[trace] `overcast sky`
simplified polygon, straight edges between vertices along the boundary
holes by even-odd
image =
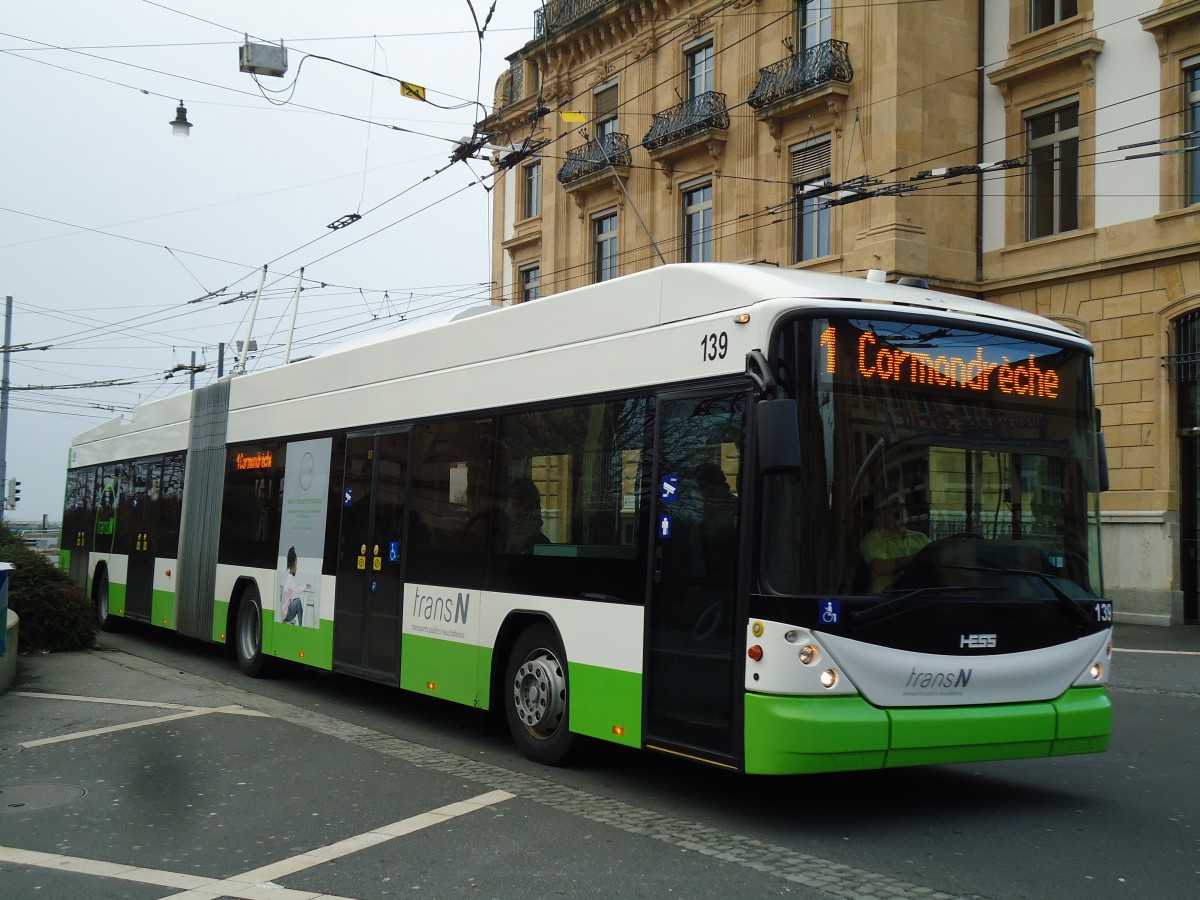
[[[336,344],[485,301],[488,295],[490,202],[488,164],[448,164],[450,151],[490,109],[495,82],[509,55],[532,37],[537,0],[499,0],[481,44],[471,6],[482,24],[492,0],[342,0],[41,0],[6,4],[0,27],[3,138],[0,142],[0,297],[13,296],[11,347],[43,348],[11,352],[7,474],[21,481],[21,502],[5,521],[60,521],[70,437],[139,403],[189,389],[189,374],[176,366],[204,363],[197,385],[216,379],[219,344],[241,340],[263,264],[269,272],[253,332],[261,352],[249,369],[280,364],[299,267],[305,278],[291,357],[320,352]],[[237,70],[243,32],[256,41],[286,44],[289,69],[283,78],[253,77]],[[345,63],[424,86],[433,105],[403,98],[397,83],[338,64]],[[174,137],[170,125],[181,99],[193,128],[187,138]],[[337,231],[326,226],[352,213],[363,218]],[[77,387],[113,379],[119,386]]]

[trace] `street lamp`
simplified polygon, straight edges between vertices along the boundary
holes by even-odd
[[[173,135],[181,137],[188,137],[192,125],[187,119],[187,111],[181,99],[176,112],[176,118],[170,122]]]

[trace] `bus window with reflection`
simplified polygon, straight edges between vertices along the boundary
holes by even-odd
[[[780,330],[775,350],[798,402],[804,469],[802,476],[768,476],[766,542],[761,573],[770,593],[862,596],[944,591],[967,597],[998,593],[1039,598],[1093,597],[1101,593],[1096,445],[1090,396],[1091,356],[1064,340],[1061,346],[1009,335],[999,326],[994,330],[881,318],[796,319]]]

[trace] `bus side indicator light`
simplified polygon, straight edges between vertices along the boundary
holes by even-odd
[[[436,690],[435,682],[429,681],[426,685],[427,689],[432,692]]]
[[[303,651],[299,651],[298,656],[301,660],[305,658],[305,652]]]
[[[614,725],[612,729],[613,734],[617,736],[625,736],[625,730],[623,726],[618,725]]]
[[[749,648],[747,652],[750,659],[757,662],[761,660],[763,656],[763,651],[760,645],[754,645]]]

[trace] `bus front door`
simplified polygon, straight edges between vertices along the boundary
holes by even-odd
[[[351,436],[347,439],[341,510],[340,539],[334,617],[334,669],[393,685],[399,684],[403,579],[403,555],[406,521],[406,486],[408,463],[409,429],[385,433]]]
[[[742,716],[736,702],[738,683],[736,611],[738,564],[741,530],[741,477],[747,393],[732,390],[722,393],[660,395],[658,407],[656,443],[656,526],[652,551],[653,583],[647,611],[646,742],[649,746],[732,765],[741,746],[736,737]]]

